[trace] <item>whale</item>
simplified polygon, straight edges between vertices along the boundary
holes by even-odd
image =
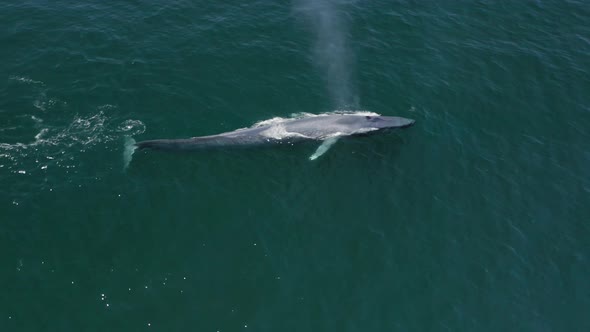
[[[415,120],[401,117],[389,116],[384,116],[374,113],[354,113],[352,114],[329,114],[309,115],[297,118],[276,118],[260,122],[250,127],[213,135],[179,139],[158,139],[141,141],[134,144],[136,150],[146,150],[187,151],[226,147],[238,147],[279,144],[293,144],[304,141],[316,141],[320,143],[319,148],[308,158],[313,161],[324,154],[342,137],[364,135],[375,133],[397,128],[407,128],[414,124]]]

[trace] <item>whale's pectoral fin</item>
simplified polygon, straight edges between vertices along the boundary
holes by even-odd
[[[326,139],[322,142],[322,143],[317,149],[309,158],[310,160],[314,160],[326,153],[330,148],[333,145],[338,141],[339,137],[334,137]]]

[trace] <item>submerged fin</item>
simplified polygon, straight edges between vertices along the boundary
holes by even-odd
[[[325,140],[322,143],[317,149],[309,158],[310,160],[314,160],[326,153],[330,148],[333,145],[338,141],[339,137],[333,137]]]

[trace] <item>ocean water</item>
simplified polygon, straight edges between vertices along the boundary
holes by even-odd
[[[339,1],[317,0],[273,1],[25,1],[3,0],[0,11],[0,331],[590,331],[590,137],[590,5],[587,1]],[[125,141],[200,136],[232,130],[273,118],[336,111],[364,111],[416,119],[414,127],[389,133],[340,140],[317,160],[309,161],[318,144],[189,153],[136,152],[125,169]]]

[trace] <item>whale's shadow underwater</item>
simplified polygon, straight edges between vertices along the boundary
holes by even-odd
[[[160,139],[137,142],[130,141],[130,149],[126,149],[125,156],[126,165],[130,162],[134,150],[140,150],[147,149],[173,151],[186,151],[228,147],[245,147],[265,145],[292,144],[305,141],[318,141],[322,143],[308,159],[314,160],[326,153],[341,137],[356,136],[364,136],[377,133],[396,128],[405,128],[414,124],[414,120],[400,117],[382,116],[375,113],[358,112],[354,113],[338,113],[314,115],[308,114],[302,117],[292,118],[275,118],[257,123],[251,127],[214,135],[197,137],[185,139]]]

